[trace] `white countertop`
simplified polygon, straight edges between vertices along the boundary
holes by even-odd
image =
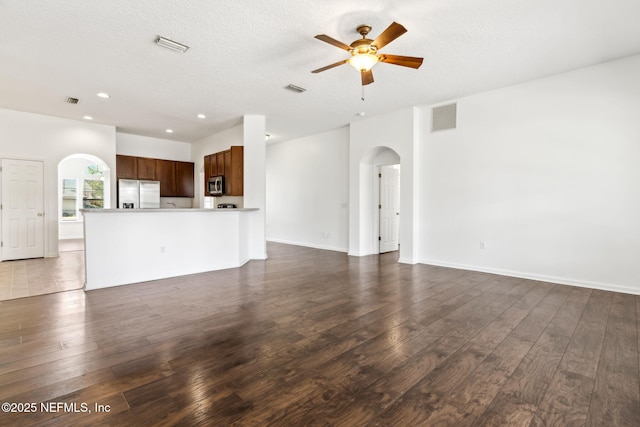
[[[257,211],[258,208],[219,208],[212,209],[190,208],[148,208],[144,209],[81,209],[80,211],[84,214],[92,214],[123,213],[163,213],[176,212],[183,213],[204,212],[208,213],[231,212],[238,212]]]

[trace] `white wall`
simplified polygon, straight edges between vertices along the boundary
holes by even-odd
[[[191,162],[191,144],[189,143],[143,136],[116,132],[116,153],[122,155],[128,155],[132,156]]]
[[[640,55],[458,100],[458,129],[422,134],[427,146],[420,157],[422,168],[420,253],[422,262],[634,293],[640,293],[640,191]]]
[[[191,144],[191,159],[194,163],[195,183],[194,192],[195,190],[194,207],[204,207],[204,190],[203,186],[204,180],[204,156],[226,150],[232,146],[240,146],[244,145],[243,130],[242,124],[235,127],[204,138]],[[229,200],[229,203],[238,203],[242,201],[235,200]]]
[[[266,178],[267,240],[346,252],[348,248],[348,194],[349,184],[348,177],[349,133],[348,128],[344,127],[324,133],[267,146]]]
[[[44,161],[45,251],[45,257],[58,256],[58,163],[68,155],[79,153],[91,154],[105,161],[111,169],[115,171],[115,158],[116,148],[115,127],[10,110],[0,109],[0,157],[36,160]],[[115,192],[111,192],[111,205],[115,206]],[[111,188],[115,188],[115,174],[112,174]]]

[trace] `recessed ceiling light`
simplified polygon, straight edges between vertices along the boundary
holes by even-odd
[[[166,129],[165,132],[168,133],[172,133],[175,132],[171,129]]]
[[[84,118],[82,119],[89,120],[93,120],[93,117],[86,115],[82,117]]]
[[[197,114],[197,118],[201,119],[205,119],[206,117],[206,115],[201,113],[199,114]]]
[[[355,115],[360,116],[365,116],[366,114],[366,112],[359,112]]]
[[[158,36],[155,41],[156,44],[174,51],[182,53],[186,52],[189,48],[189,46],[174,41],[160,36]]]
[[[99,92],[98,94],[97,92],[97,96],[101,98],[107,99],[111,97],[110,96],[108,93],[103,92]]]

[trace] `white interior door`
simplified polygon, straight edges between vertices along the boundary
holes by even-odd
[[[379,225],[380,228],[379,251],[381,253],[393,251],[397,251],[399,247],[400,183],[400,172],[398,165],[380,166],[380,201],[379,212],[380,216]]]
[[[37,161],[6,159],[2,159],[2,259],[7,260],[44,257],[44,215],[43,162]]]

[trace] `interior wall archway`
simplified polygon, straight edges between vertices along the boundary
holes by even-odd
[[[56,212],[57,212],[58,232],[58,239],[70,239],[83,237],[83,222],[81,216],[72,220],[64,220],[62,212],[63,210],[63,179],[76,179],[80,186],[83,178],[87,176],[86,172],[88,167],[95,166],[100,173],[96,174],[96,178],[104,182],[103,207],[107,209],[111,207],[111,171],[107,163],[99,157],[90,154],[80,153],[76,153],[64,157],[58,164],[57,184],[58,192]],[[82,188],[78,187],[77,191],[82,191]]]
[[[354,121],[350,124],[349,157],[349,255],[358,256],[370,255],[377,253],[373,237],[372,204],[374,163],[383,164],[385,156],[391,156],[391,163],[399,159],[400,169],[400,211],[402,215],[399,232],[400,247],[399,262],[415,264],[418,260],[417,242],[418,230],[418,201],[415,196],[418,189],[419,149],[421,119],[416,108],[410,108],[393,112],[370,119]]]
[[[360,187],[360,205],[359,214],[360,218],[359,222],[360,226],[360,249],[363,255],[374,254],[379,253],[378,245],[379,225],[378,219],[379,187],[378,171],[380,166],[387,165],[402,164],[400,156],[396,151],[389,147],[383,146],[378,146],[370,149],[363,155],[359,165]]]

